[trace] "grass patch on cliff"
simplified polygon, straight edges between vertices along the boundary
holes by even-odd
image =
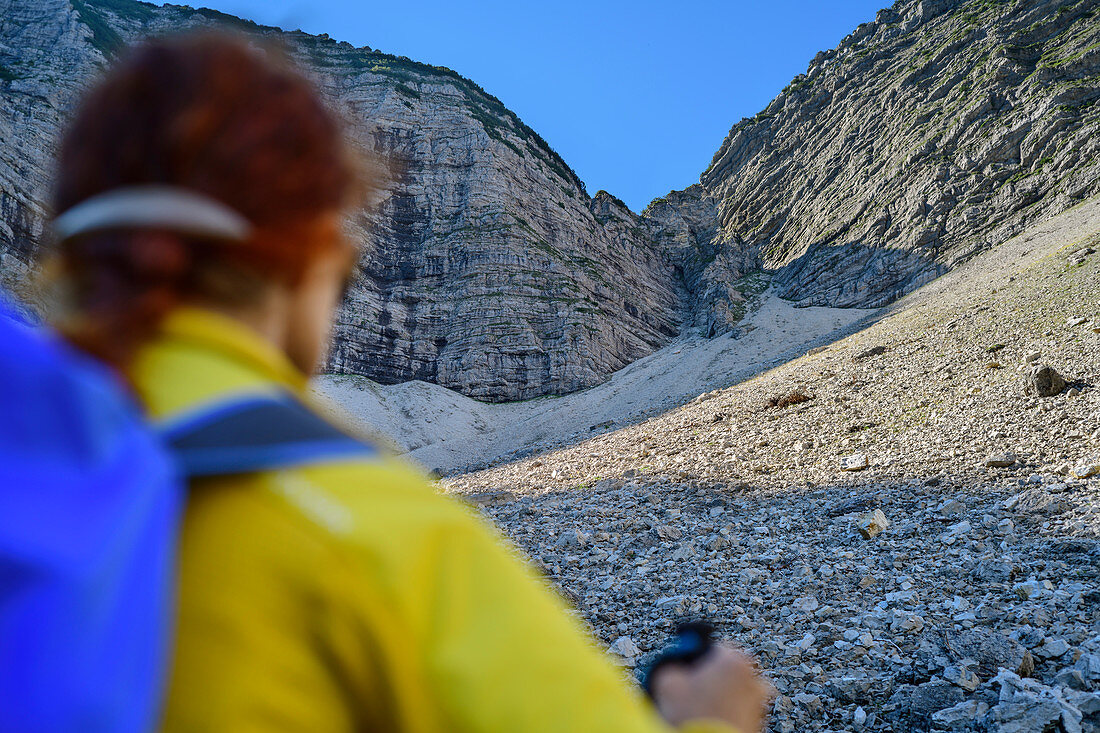
[[[0,63],[0,81],[10,82],[22,78],[22,75],[7,67]]]
[[[803,75],[800,75],[795,77],[788,85],[783,88],[782,93],[791,94],[806,86],[810,83],[810,80]],[[857,56],[857,58],[868,53],[868,50],[863,50]]]
[[[562,263],[566,262],[568,258],[559,250],[545,240],[540,235],[525,218],[517,214],[509,213],[509,214],[520,228],[526,232],[527,236],[525,239],[527,244],[532,248],[543,252],[547,255],[554,261]]]
[[[1045,157],[1037,162],[1033,168],[1031,169],[1020,170],[1006,180],[1005,183],[1008,184],[1016,182],[1027,178],[1040,172],[1046,164],[1052,162],[1053,158],[1049,157]]]
[[[525,218],[517,214],[509,213],[509,214],[516,222],[521,227],[533,235],[538,235],[536,231]]]
[[[1036,67],[1053,68],[1071,63],[1100,46],[1100,44],[1094,44],[1076,52],[1069,52],[1076,42],[1085,41],[1094,33],[1093,23],[1083,22],[1091,20],[1097,11],[1087,10],[1071,20],[1066,26],[1056,31],[1048,37],[1032,45],[1041,45],[1045,47]],[[1058,23],[1062,14],[1077,10],[1082,6],[1080,2],[1072,6],[1063,6],[1054,18],[1041,21],[1041,23],[1050,24]]]
[[[144,24],[154,18],[157,10],[156,5],[138,0],[72,0],[71,4],[80,22],[90,29],[92,35],[91,44],[106,57],[111,58],[125,45],[125,41],[112,25],[113,16],[136,21]]]
[[[155,17],[157,6],[150,2],[145,2],[141,0],[91,0],[96,7],[107,10],[121,17],[146,22]]]
[[[629,207],[621,199],[601,188],[596,194],[594,198],[602,195],[608,198],[616,205],[621,208],[629,211]]]
[[[589,273],[596,280],[607,287],[611,287],[611,283],[605,278],[604,273],[605,265],[591,258],[582,255],[578,255],[573,257],[571,261]]]
[[[1040,66],[1052,68],[1067,65],[1080,59],[1087,54],[1095,50],[1100,49],[1100,43],[1095,43],[1083,49],[1076,53],[1066,56],[1058,58],[1045,58],[1040,61]]]
[[[563,253],[544,240],[540,239],[536,239],[528,242],[528,244],[533,248],[542,251],[555,261],[561,262],[565,260]]]
[[[79,19],[92,33],[91,44],[106,57],[113,57],[124,44],[122,37],[112,28],[100,9],[92,6],[82,0],[72,0],[71,4]]]
[[[763,271],[757,271],[747,274],[741,278],[733,288],[746,297],[756,296],[765,292],[771,284],[771,276]]]
[[[421,100],[421,95],[418,91],[407,85],[399,82],[395,85],[396,91],[403,95],[417,100]]]
[[[1014,0],[977,0],[969,7],[977,13],[985,13],[996,8],[1010,6]]]
[[[492,114],[472,99],[466,99],[463,104],[468,111],[482,126],[490,138],[505,145],[522,158],[526,156],[523,150],[511,140],[505,137],[505,133],[512,130],[501,117]]]
[[[184,6],[189,11],[214,21],[225,25],[232,26],[238,29],[252,32],[261,30],[270,31],[280,31],[282,30],[269,26],[262,26],[252,21],[219,11],[207,8],[191,8]]]

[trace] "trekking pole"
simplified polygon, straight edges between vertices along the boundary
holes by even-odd
[[[709,623],[697,621],[680,624],[669,645],[665,647],[643,672],[641,679],[641,685],[650,698],[654,699],[652,684],[655,674],[659,669],[669,664],[680,664],[689,665],[693,664],[708,652],[713,646],[713,637],[714,629]]]

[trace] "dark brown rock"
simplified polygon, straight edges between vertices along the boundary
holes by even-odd
[[[1027,390],[1041,397],[1050,397],[1061,393],[1066,387],[1066,381],[1054,368],[1048,365],[1044,365],[1031,369],[1028,374]]]

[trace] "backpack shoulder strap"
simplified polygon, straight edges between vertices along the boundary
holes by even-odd
[[[380,456],[377,448],[361,439],[351,436],[315,413],[289,394],[255,394],[235,397],[206,404],[162,424],[161,433],[187,478],[228,475],[286,468],[337,459],[374,459]]]

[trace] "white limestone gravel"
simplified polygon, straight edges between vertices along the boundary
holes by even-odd
[[[481,507],[570,601],[606,647],[629,636],[628,665],[640,665],[660,647],[678,619],[703,618],[715,624],[722,637],[754,652],[779,691],[770,724],[773,731],[1100,731],[1100,475],[1090,469],[1100,463],[1100,254],[1078,254],[1100,244],[1100,200],[1092,200],[1030,230],[902,300],[858,333],[728,389],[713,391],[651,420],[524,460],[445,480],[442,486]],[[1070,387],[1050,398],[1027,393],[1026,378],[1033,362],[1051,365],[1067,378]],[[890,526],[868,540],[859,534],[859,518],[879,510]],[[798,391],[812,399],[783,408],[769,406],[769,399]],[[855,473],[841,470],[855,452],[867,458],[867,468]],[[585,536],[585,544],[557,541],[571,531]]]
[[[819,307],[797,308],[768,292],[759,306],[734,334],[708,339],[689,335],[618,371],[602,385],[564,396],[500,404],[485,404],[438,385],[417,381],[382,386],[363,377],[324,375],[315,380],[316,390],[339,405],[366,428],[383,433],[420,464],[442,475],[458,473],[583,439],[667,411],[709,391],[729,386],[841,336],[878,311]]]

